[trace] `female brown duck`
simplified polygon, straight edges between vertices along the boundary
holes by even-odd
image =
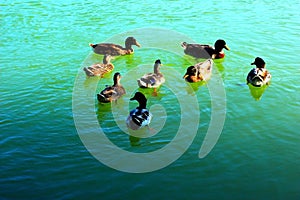
[[[132,47],[132,45],[135,45],[139,47],[141,46],[134,37],[128,37],[125,41],[125,47],[123,47],[120,45],[109,43],[90,44],[90,45],[93,49],[93,51],[97,54],[103,54],[101,55],[108,54],[114,56],[124,55],[128,54],[132,54],[134,51]]]
[[[119,98],[125,94],[126,94],[126,92],[124,88],[121,84],[120,82],[121,78],[121,74],[118,72],[116,73],[115,73],[113,78],[114,84],[111,86],[106,86],[106,88],[100,92],[97,96],[98,101],[103,103],[107,103],[118,100]]]
[[[83,69],[85,72],[87,76],[98,76],[103,77],[103,75],[107,73],[112,71],[114,68],[114,66],[111,62],[110,64],[111,56],[106,54],[103,59],[103,63],[100,63],[94,64],[88,67],[84,67]]]

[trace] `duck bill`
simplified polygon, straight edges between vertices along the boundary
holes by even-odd
[[[136,44],[134,44],[138,47],[141,47],[140,42],[139,44],[136,40]]]
[[[226,45],[225,44],[224,48],[229,51],[231,49]]]
[[[188,76],[187,74],[183,76],[183,79],[186,79],[189,75]]]

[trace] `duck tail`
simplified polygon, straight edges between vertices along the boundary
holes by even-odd
[[[104,96],[104,95],[100,93],[101,94],[97,94],[97,100],[100,102],[106,103],[110,101]]]
[[[146,88],[146,84],[140,79],[138,79],[137,82],[139,87],[142,88]]]
[[[87,76],[94,76],[94,73],[90,70],[88,68],[84,67],[83,69],[85,72]]]
[[[186,49],[186,44],[188,43],[184,42],[181,42],[181,47],[185,49]]]
[[[91,43],[90,42],[89,46],[94,48],[96,45]]]

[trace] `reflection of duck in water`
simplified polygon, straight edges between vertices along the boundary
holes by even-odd
[[[131,135],[130,134],[129,139],[131,146],[140,146],[141,144],[140,143],[140,139],[141,138],[137,137]]]
[[[123,95],[126,93],[126,92],[123,86],[120,84],[121,74],[117,72],[116,74],[115,72],[113,79],[114,83],[112,86],[108,86],[98,94],[97,93],[97,98],[99,102],[106,103],[114,101],[118,99]]]
[[[152,117],[152,115],[146,107],[147,101],[146,97],[140,92],[136,92],[134,96],[130,99],[131,101],[134,100],[138,101],[139,105],[139,106],[132,110],[131,110],[129,115],[126,121],[127,127],[133,130],[136,130],[142,128],[140,127],[148,126],[151,121]]]
[[[225,50],[230,50],[225,41],[220,39],[215,42],[214,47],[204,44],[189,44],[186,42],[184,42],[180,45],[183,47],[185,55],[186,54],[192,56],[196,58],[208,58],[217,59],[224,58],[225,56],[225,52],[224,54],[223,48],[227,49]]]
[[[183,78],[188,82],[192,82],[207,81],[210,79],[212,71],[213,61],[212,59],[209,59],[203,62],[199,63],[196,64],[196,65],[188,67],[186,73]]]
[[[248,84],[248,85],[250,92],[251,96],[256,100],[260,100],[263,94],[268,86],[269,85],[264,85],[260,87],[256,87],[251,84]]]
[[[262,58],[258,57],[257,57],[253,63],[250,64],[252,65],[256,65],[256,67],[254,68],[248,73],[247,78],[247,84],[251,83],[250,84],[256,87],[260,87],[264,85],[268,85],[271,79],[271,75],[265,67],[265,62]]]
[[[88,67],[84,67],[83,69],[85,72],[87,76],[101,76],[101,77],[105,74],[112,71],[114,69],[114,65],[110,63],[111,57],[111,56],[106,54],[103,58],[103,63],[100,63],[94,64]]]
[[[128,54],[132,54],[134,51],[132,47],[132,45],[135,45],[139,47],[141,46],[134,37],[128,37],[125,41],[125,47],[120,46],[120,45],[109,43],[90,44],[90,45],[93,49],[93,51],[97,54],[103,54],[101,55],[108,54],[114,56],[124,55]]]

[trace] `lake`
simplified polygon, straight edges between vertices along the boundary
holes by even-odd
[[[280,1],[214,1],[118,1],[5,1],[0,2],[1,12],[1,71],[0,132],[1,155],[0,199],[210,199],[300,199],[300,123],[300,69],[300,14],[300,2],[295,0]],[[180,42],[212,44],[220,38],[225,40],[230,49],[224,59],[214,61],[212,78],[207,82],[189,84],[182,79],[187,67],[201,61],[185,55]],[[93,53],[88,43],[110,42],[123,45],[127,36],[134,36],[142,47],[134,46],[135,54],[113,57],[114,71],[102,77],[86,77],[83,68],[97,62],[102,62],[103,56]],[[137,106],[137,102],[128,101],[137,90],[143,92],[148,100],[148,107],[153,115],[150,127],[137,132],[128,130],[125,123],[129,111]],[[262,57],[266,62],[266,67],[272,75],[271,85],[257,90],[249,88],[245,82],[255,57]],[[111,104],[99,104],[95,95],[112,82],[114,72],[120,72],[126,93],[120,100]],[[161,69],[167,80],[159,89],[156,97],[151,89],[139,89],[136,80],[145,73],[152,72],[155,59],[160,59],[163,65]]]

